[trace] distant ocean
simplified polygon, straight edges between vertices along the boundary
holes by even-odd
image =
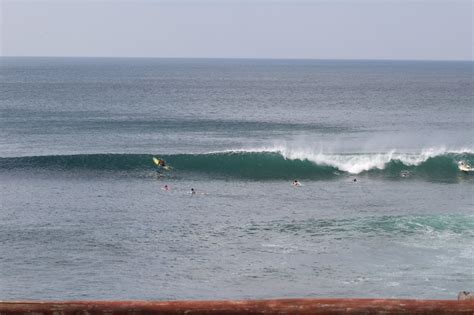
[[[1,57],[0,62],[0,298],[5,299],[199,299],[307,297],[368,297],[454,299],[461,290],[474,290],[474,174],[459,171],[458,162],[474,163],[473,62],[176,59],[32,58]],[[172,169],[160,171],[151,158],[163,158]],[[300,180],[302,187],[291,186],[294,179]]]

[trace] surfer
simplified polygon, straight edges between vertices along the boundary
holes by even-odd
[[[293,186],[296,187],[300,187],[301,185],[301,183],[297,180],[295,179],[293,183]]]
[[[467,173],[472,171],[473,169],[469,163],[463,160],[458,162],[458,167],[460,171]]]
[[[165,167],[166,165],[166,161],[162,159],[160,159],[158,165],[161,167]]]
[[[400,172],[400,176],[406,178],[410,176],[411,176],[412,173],[410,171],[406,170],[403,170]]]
[[[353,182],[357,182],[357,179],[355,178],[354,177]]]
[[[162,190],[167,191],[171,190],[169,189],[171,188],[167,185],[164,185],[162,188]]]
[[[158,157],[153,157],[153,161],[157,167],[156,171],[158,175],[158,176],[162,176],[164,174],[162,174],[164,170],[169,170],[170,168],[171,167],[167,166],[166,161],[162,159],[156,158]]]

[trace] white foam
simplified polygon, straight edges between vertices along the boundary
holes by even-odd
[[[424,149],[417,153],[407,152],[397,152],[396,148],[386,152],[376,153],[326,153],[320,151],[316,152],[310,148],[296,149],[281,145],[279,146],[239,149],[235,150],[228,150],[210,153],[280,153],[285,159],[294,160],[307,160],[319,165],[327,165],[352,174],[357,174],[366,171],[376,169],[384,169],[389,162],[397,160],[408,166],[417,166],[429,159],[438,156],[451,153],[454,154],[468,154],[474,151],[468,148],[464,148],[453,150],[449,150],[444,147],[428,148]]]

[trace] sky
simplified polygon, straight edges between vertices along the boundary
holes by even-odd
[[[262,58],[325,59],[468,60],[473,60],[473,0],[295,0],[214,0],[126,0],[0,0],[0,56],[69,56],[104,57]]]

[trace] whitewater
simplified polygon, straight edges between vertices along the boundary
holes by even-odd
[[[457,165],[462,161],[470,164],[474,162],[474,155],[468,150],[448,151],[444,149],[430,149],[417,153],[397,153],[394,149],[386,153],[333,154],[313,153],[276,148],[268,149],[230,150],[200,154],[153,155],[149,154],[98,154],[33,156],[1,158],[0,169],[9,170],[17,169],[63,171],[81,170],[110,171],[127,171],[138,176],[144,176],[159,169],[150,161],[156,156],[166,160],[173,168],[173,176],[214,176],[218,178],[227,178],[260,180],[301,178],[315,180],[333,179],[339,176],[362,174],[383,175],[390,178],[403,177],[415,177],[441,181],[455,180],[469,175],[461,173]]]

